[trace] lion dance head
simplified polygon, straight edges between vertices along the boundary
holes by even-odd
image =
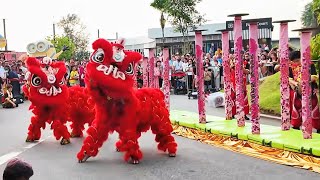
[[[101,96],[105,96],[118,97],[122,95],[131,90],[132,90],[134,83],[133,77],[135,72],[135,64],[142,59],[142,55],[136,52],[126,51],[124,49],[124,40],[122,39],[114,43],[111,43],[104,39],[99,39],[94,42],[92,46],[94,51],[90,57],[90,61],[87,65],[86,79],[86,84],[88,84],[89,88],[98,90]]]
[[[64,76],[66,72],[66,68],[64,62],[52,62],[52,59],[48,57],[44,58],[40,61],[35,58],[29,57],[26,61],[27,66],[30,73],[28,77],[28,97],[33,104],[38,105],[49,106],[53,106],[60,105],[66,101],[68,94],[67,87],[64,82]]]

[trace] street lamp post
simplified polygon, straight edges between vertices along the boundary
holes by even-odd
[[[6,41],[7,41],[6,32],[6,24],[5,19],[3,19],[3,23],[4,33],[4,37]],[[7,45],[8,47],[8,43],[6,42],[5,49],[6,52],[8,49]]]
[[[55,23],[53,23],[53,35],[54,45],[55,47],[56,40],[55,27]]]

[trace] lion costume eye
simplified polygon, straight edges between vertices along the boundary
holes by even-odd
[[[41,85],[42,81],[40,77],[36,75],[33,75],[31,80],[31,84],[35,87],[39,87]]]
[[[98,49],[94,55],[93,53],[92,60],[93,61],[97,63],[102,63],[104,59],[104,51],[102,49]]]
[[[126,71],[127,74],[129,75],[133,75],[134,73],[133,63],[130,63]]]

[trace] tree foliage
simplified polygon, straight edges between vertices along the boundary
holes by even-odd
[[[82,60],[89,59],[90,55],[90,52],[88,51],[79,51],[81,52],[76,52],[74,56],[75,60],[79,60],[77,61]]]
[[[320,34],[319,34],[315,36],[314,36],[311,41],[311,56],[313,57],[310,57],[314,60],[316,60],[320,59],[320,50],[319,52],[320,46]]]
[[[166,4],[168,0],[155,0],[149,5],[152,7],[160,11],[164,12],[166,8]]]
[[[314,13],[318,22],[319,25],[320,23],[320,0],[313,0],[312,3],[312,10]]]
[[[172,26],[173,26],[176,32],[180,32],[183,36],[183,40],[184,44],[183,53],[189,53],[189,50],[190,46],[188,43],[187,36],[190,30],[194,30],[195,29],[203,23],[205,22],[204,15],[200,14],[196,8],[197,4],[201,2],[203,0],[154,0],[151,4],[152,7],[159,10],[167,15],[167,18]]]
[[[73,53],[75,50],[75,45],[71,40],[71,39],[66,36],[55,36],[55,41],[52,36],[48,36],[50,37],[45,38],[49,41],[56,46],[55,47],[57,53],[61,51],[65,45],[66,46],[70,49],[68,50],[63,52],[58,58],[60,60],[62,59],[69,60],[73,57]]]
[[[86,28],[86,27],[81,21],[79,17],[75,14],[68,14],[68,15],[64,17],[59,21],[58,26],[63,29],[64,33],[64,35],[68,37],[74,44],[75,45],[75,49],[74,53],[85,52],[87,51],[87,49],[89,42],[89,35],[85,32]]]
[[[320,45],[320,25],[319,27],[320,21],[320,0],[313,0],[313,1],[307,4],[306,5],[304,10],[302,14],[301,21],[302,19],[302,24],[307,27],[317,27],[317,28],[313,33],[313,37],[311,41],[311,55],[313,60],[317,60],[320,59],[320,51],[319,53]]]
[[[317,25],[317,21],[314,14],[313,7],[313,3],[311,2],[309,3],[305,6],[305,7],[304,11],[303,11],[301,19],[302,23],[305,27],[310,27],[315,26]]]

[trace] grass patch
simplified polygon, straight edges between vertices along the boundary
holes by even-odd
[[[259,96],[260,112],[266,114],[270,114],[280,116],[281,114],[281,108],[280,101],[281,97],[280,92],[280,74],[279,72],[275,74],[267,77],[262,81],[260,81],[259,90]],[[247,85],[247,89],[249,103],[250,105],[251,94],[250,96],[251,89],[251,85]],[[320,95],[319,97],[318,102],[320,102]],[[224,92],[223,90],[220,92]]]

